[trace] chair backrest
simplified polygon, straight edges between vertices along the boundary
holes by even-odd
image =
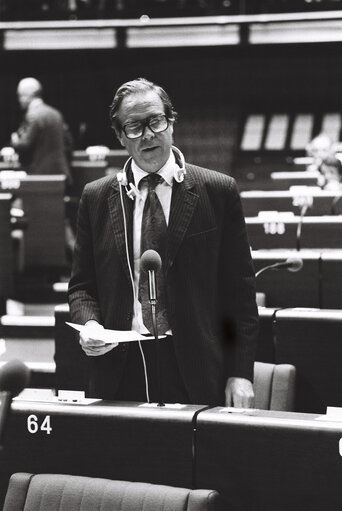
[[[60,474],[42,474],[16,473],[11,476],[7,492],[3,511],[35,511],[39,509],[43,511],[136,511],[144,510],[155,511],[219,511],[219,493],[213,490],[195,490],[145,483],[121,481]]]
[[[255,408],[262,409],[289,411],[294,410],[295,384],[296,370],[294,366],[290,364],[275,364],[259,362],[255,362],[254,367],[254,381],[255,403]]]

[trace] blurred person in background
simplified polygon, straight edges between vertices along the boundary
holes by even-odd
[[[321,175],[317,183],[323,188],[327,190],[332,190],[338,188],[340,188],[342,179],[342,163],[336,156],[336,145],[328,135],[321,133],[314,138],[306,147],[307,154],[313,158],[313,162],[309,165],[308,170],[317,170]]]
[[[37,79],[29,77],[21,80],[17,88],[17,95],[20,106],[24,113],[24,118],[18,130],[11,135],[11,143],[18,155],[22,167],[28,174],[43,175],[66,175],[66,194],[72,182],[69,164],[72,153],[72,138],[68,127],[65,122],[61,113],[56,109],[46,104],[42,97],[42,85]],[[75,236],[69,220],[67,217],[65,223],[65,237],[67,254],[70,258],[75,244]]]
[[[29,77],[21,80],[18,85],[17,92],[18,101],[22,110],[24,111],[24,118],[18,130],[11,135],[11,144],[19,155],[20,162],[24,170],[29,174],[66,174],[68,184],[71,180],[68,158],[70,156],[71,136],[68,128],[64,121],[62,114],[56,109],[46,104],[43,100],[42,95],[43,91],[40,82],[34,78]]]

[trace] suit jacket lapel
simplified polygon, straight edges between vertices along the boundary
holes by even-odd
[[[131,280],[130,276],[130,272],[127,261],[125,235],[125,227],[120,196],[119,181],[115,179],[112,186],[113,193],[108,197],[108,204],[114,235],[114,241],[128,279]],[[133,270],[133,213],[134,201],[128,197],[123,186],[122,188],[122,197],[125,211],[126,221],[127,236],[129,256],[131,267]],[[133,177],[130,176],[131,170],[128,174],[129,182],[132,182]]]
[[[165,273],[167,273],[172,264],[187,231],[195,209],[199,196],[196,194],[194,189],[195,185],[191,170],[188,166],[186,166],[187,172],[183,182],[178,183],[174,180],[172,195],[170,214],[168,229],[168,239],[165,264]]]

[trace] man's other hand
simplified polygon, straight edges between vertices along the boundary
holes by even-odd
[[[253,384],[248,380],[244,378],[236,377],[230,377],[227,382],[225,391],[226,399],[226,406],[240,408],[252,408],[254,405],[254,395]]]
[[[108,344],[99,339],[98,331],[105,329],[102,325],[96,322],[91,320],[86,323],[86,325],[92,328],[88,329],[87,328],[87,332],[80,332],[80,337],[79,342],[83,350],[87,356],[98,356],[103,355],[110,351],[118,345],[118,343],[114,343]]]

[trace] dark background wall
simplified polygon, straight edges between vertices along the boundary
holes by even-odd
[[[89,51],[51,51],[1,52],[0,57],[1,74],[0,93],[0,146],[8,145],[11,132],[17,128],[21,115],[17,105],[15,92],[18,81],[25,76],[34,76],[41,80],[44,87],[46,101],[62,111],[72,130],[75,141],[75,148],[83,148],[90,144],[105,144],[112,148],[120,147],[109,125],[108,108],[115,90],[122,82],[140,76],[144,76],[164,86],[171,96],[180,118],[175,133],[175,141],[185,152],[187,159],[224,171],[229,170],[240,133],[242,119],[246,112],[261,111],[287,112],[296,111],[340,111],[342,84],[342,43],[336,44],[286,45],[213,48]]]

